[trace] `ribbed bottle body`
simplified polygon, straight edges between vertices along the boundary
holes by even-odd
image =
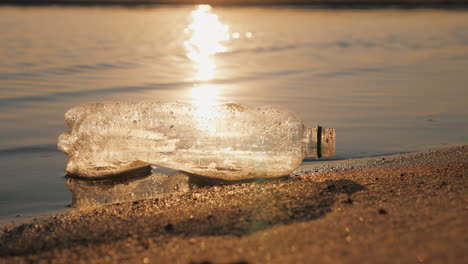
[[[71,129],[59,137],[58,147],[70,156],[67,172],[85,177],[100,177],[130,168],[135,164],[149,163],[201,175],[229,180],[237,180],[260,177],[276,177],[288,174],[299,166],[304,157],[304,127],[299,118],[293,113],[277,106],[249,107],[237,104],[226,104],[210,106],[203,106],[177,102],[162,103],[158,102],[103,102],[76,107],[67,112],[66,120]]]

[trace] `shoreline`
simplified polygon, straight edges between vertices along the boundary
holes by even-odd
[[[127,202],[47,216],[12,226],[4,225],[0,234],[0,259],[7,263],[69,261],[172,263],[225,263],[306,262],[312,260],[323,262],[357,262],[371,259],[382,262],[455,262],[466,257],[468,235],[464,232],[468,214],[467,174],[468,170],[468,145],[439,150],[350,160],[326,161],[303,165],[289,177],[277,179],[236,184],[214,185],[152,199]]]
[[[447,149],[463,145],[462,143],[454,144],[442,145],[437,145],[420,149],[409,149],[403,152],[391,152],[368,155],[336,156],[328,158],[314,159],[305,159],[295,173],[303,168],[311,166],[322,166],[322,164],[332,166],[329,164],[337,164],[351,160],[356,161],[381,157],[388,156],[412,154],[430,151]],[[57,214],[65,213],[73,208],[71,197],[69,202],[62,199],[63,205],[57,208],[37,208],[33,212],[17,210],[17,213],[13,213],[0,217],[0,227],[9,226],[16,226],[23,223],[37,219],[42,219]],[[31,147],[24,147],[0,149],[0,155],[5,155],[11,153],[27,154],[39,152],[40,153],[47,153],[51,152],[58,153],[62,153],[56,149],[56,144],[51,145],[42,145]],[[122,178],[117,179],[107,178],[106,180],[110,182],[120,182]],[[126,176],[125,179],[130,180],[145,176]],[[67,176],[66,173],[64,177],[60,176],[63,181],[63,185],[66,186]],[[51,149],[55,149],[52,152]]]

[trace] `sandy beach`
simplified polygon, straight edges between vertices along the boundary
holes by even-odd
[[[215,0],[0,0],[0,113],[0,263],[420,263],[468,263],[467,204],[466,184],[468,131],[467,83],[468,47],[468,9],[465,0],[404,0],[400,1],[360,0]],[[70,156],[57,150],[58,136],[69,129],[63,114],[75,106],[108,101],[115,102],[184,102],[200,106],[237,103],[252,107],[279,106],[295,113],[305,127],[333,128],[337,131],[336,152],[334,158],[303,162],[300,168],[287,177],[239,182],[215,182],[162,167],[176,168],[194,173],[204,173],[152,160],[160,166],[145,166],[115,179],[90,180],[66,175]],[[297,130],[277,129],[286,119],[281,119],[242,139],[233,133],[248,131],[250,126],[236,128],[228,121],[224,132],[199,123],[204,118],[174,121],[182,127],[198,127],[216,134],[216,138],[202,141],[192,129],[168,137],[175,146],[200,146],[183,165],[197,160],[209,144],[218,145],[228,138],[236,139],[235,146],[223,146],[224,150],[236,149],[242,142],[248,151],[259,147],[257,135],[270,135],[268,126],[277,131],[288,131],[288,138],[298,138]],[[110,142],[111,134],[101,137],[124,156],[145,160],[129,152],[129,147],[154,153],[154,136],[146,136],[151,129],[137,132],[152,140],[146,143],[128,141],[130,129],[116,128],[123,139]],[[287,163],[282,149],[276,152],[274,164],[266,166],[264,153],[254,155],[255,168],[266,168],[270,171],[259,175],[283,175],[291,171],[278,168]],[[103,154],[98,166],[102,169],[115,161],[115,152],[93,140],[76,147],[90,146],[94,153]],[[97,132],[83,129],[85,137],[103,132],[108,121],[93,125]],[[91,160],[86,152],[73,148],[84,162],[76,167],[84,169]],[[176,130],[157,115],[150,115],[149,122]],[[262,138],[261,143],[288,148],[293,144]],[[229,165],[229,160],[215,153],[215,158]],[[119,114],[112,110],[108,115],[113,121]],[[161,143],[168,144],[166,137],[161,137]],[[141,111],[127,111],[140,116]]]
[[[466,223],[468,219],[468,195],[467,191],[468,153],[466,145],[435,151],[352,160],[309,162],[287,178],[234,184],[218,184],[157,198],[110,205],[84,210],[75,210],[20,224],[4,226],[0,234],[0,263],[75,263],[79,262],[94,263],[306,263],[462,263],[467,261],[468,238]]]

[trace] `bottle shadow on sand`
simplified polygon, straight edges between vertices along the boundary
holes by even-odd
[[[68,178],[66,183],[73,194],[73,206],[79,208],[87,208],[77,222],[73,220],[74,225],[66,225],[67,220],[54,217],[41,222],[39,230],[35,224],[24,224],[3,232],[0,236],[1,256],[18,256],[83,246],[90,247],[111,243],[133,237],[144,244],[149,239],[155,239],[161,243],[168,240],[158,238],[184,237],[223,236],[227,235],[240,237],[271,228],[276,225],[286,225],[318,219],[330,213],[335,202],[352,203],[350,196],[354,193],[366,189],[362,185],[350,180],[329,180],[320,182],[295,176],[269,180],[259,180],[235,182],[212,181],[200,176],[174,171],[153,170],[152,174],[145,176],[120,177],[119,179],[91,180]],[[109,207],[108,203],[115,203]]]
[[[253,183],[263,190],[254,190],[253,193],[235,195],[231,196],[236,202],[231,201],[217,208],[212,208],[210,213],[187,219],[175,220],[167,219],[167,224],[157,232],[188,236],[218,236],[231,235],[240,237],[271,228],[276,225],[284,225],[315,220],[323,217],[330,212],[335,202],[352,203],[351,194],[365,189],[365,187],[355,182],[348,180],[328,180],[323,182],[301,181],[300,186],[292,189],[288,186],[284,189],[280,189],[283,181],[287,181],[292,179],[275,179],[277,180],[257,181]],[[278,188],[267,185],[275,185],[275,181]]]

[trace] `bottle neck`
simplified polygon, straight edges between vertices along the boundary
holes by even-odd
[[[335,129],[325,129],[319,126],[315,128],[304,128],[303,143],[303,153],[305,154],[305,158],[309,158],[313,157],[317,158],[334,156],[335,152]]]

